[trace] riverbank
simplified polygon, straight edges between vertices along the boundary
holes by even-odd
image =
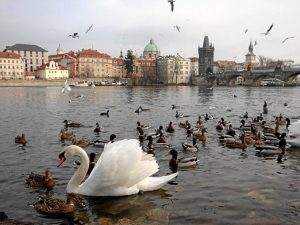
[[[0,87],[62,87],[64,84],[65,80],[0,80]]]

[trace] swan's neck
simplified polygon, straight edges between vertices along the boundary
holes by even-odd
[[[67,192],[70,193],[78,193],[79,191],[80,185],[84,179],[87,173],[89,165],[89,159],[85,151],[80,149],[81,150],[76,151],[75,155],[77,155],[81,158],[81,162],[79,167],[74,174],[70,180],[67,186]]]

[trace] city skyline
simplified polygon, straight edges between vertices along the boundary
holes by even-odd
[[[142,54],[144,48],[152,37],[159,47],[162,55],[174,55],[178,53],[185,57],[198,57],[197,46],[202,46],[204,36],[208,34],[210,42],[215,45],[215,60],[235,60],[239,62],[244,62],[250,41],[259,43],[254,49],[255,54],[277,59],[290,59],[300,64],[300,57],[298,53],[300,46],[297,37],[300,37],[300,31],[295,29],[295,16],[300,5],[296,0],[291,0],[284,4],[281,0],[244,1],[241,7],[241,1],[235,0],[228,0],[220,2],[205,0],[201,1],[193,0],[176,0],[173,14],[167,0],[140,1],[136,0],[123,1],[119,0],[94,0],[86,1],[78,0],[70,1],[66,0],[40,1],[29,0],[17,1],[2,0],[0,11],[1,26],[2,28],[0,46],[3,50],[6,46],[18,43],[35,44],[48,50],[50,54],[54,54],[59,44],[64,51],[93,48],[117,58],[122,48],[124,54],[129,49],[134,50],[138,55]],[[275,24],[269,35],[260,35],[269,28],[271,24]],[[79,38],[72,38],[68,35],[79,32]],[[296,37],[283,43],[285,37]],[[92,24],[90,32],[84,33]]]

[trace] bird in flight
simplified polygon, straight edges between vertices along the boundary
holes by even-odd
[[[180,27],[177,25],[175,25],[174,28],[175,28],[179,31],[177,32],[180,32]]]
[[[90,30],[91,32],[91,30],[93,26],[93,24],[89,26],[85,33],[87,34]]]
[[[71,37],[74,38],[79,38],[78,33],[73,33],[72,35],[68,35]]]
[[[174,9],[174,2],[176,1],[172,0],[168,0],[169,4],[170,2],[171,8],[172,13]]]
[[[245,31],[245,35],[248,31],[248,29],[245,29],[244,33]]]
[[[254,46],[258,45],[258,43],[256,39],[254,45]]]
[[[263,35],[269,35],[272,28],[273,28],[273,23],[265,33],[260,33]]]
[[[281,42],[284,43],[289,39],[296,38],[294,37],[288,37],[286,38]]]

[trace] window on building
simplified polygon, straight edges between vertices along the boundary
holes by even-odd
[[[33,66],[30,66],[30,71],[33,72]]]
[[[36,64],[38,64],[38,59],[36,59]]]
[[[32,51],[30,51],[30,57],[32,57]]]

